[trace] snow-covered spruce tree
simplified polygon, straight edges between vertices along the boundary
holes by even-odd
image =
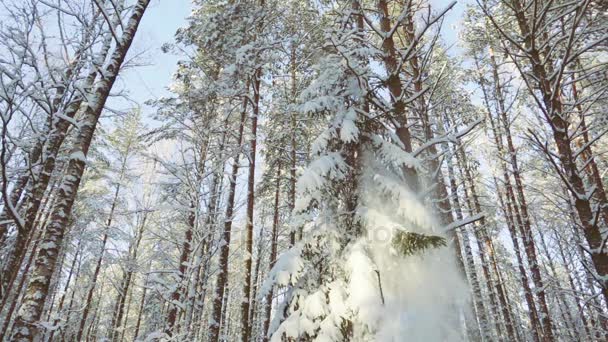
[[[269,275],[262,293],[266,293],[274,283],[284,290],[282,304],[276,309],[269,332],[272,341],[288,340],[317,341],[383,341],[406,335],[413,340],[458,340],[461,336],[459,324],[454,324],[458,317],[458,306],[464,303],[465,290],[451,252],[443,247],[446,243],[439,221],[407,181],[406,167],[421,172],[425,169],[416,155],[421,151],[405,152],[403,143],[391,128],[394,111],[386,98],[386,75],[373,64],[382,59],[382,49],[374,45],[364,24],[375,25],[371,17],[364,17],[358,2],[341,2],[335,13],[333,28],[327,29],[325,45],[317,66],[317,77],[303,93],[301,111],[326,124],[326,128],[313,143],[312,160],[297,182],[297,200],[292,228],[303,227],[303,238],[279,258]]]

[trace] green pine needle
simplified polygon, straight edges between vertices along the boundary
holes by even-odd
[[[445,238],[438,236],[432,236],[411,232],[399,231],[393,236],[392,243],[393,247],[397,249],[398,252],[404,256],[409,256],[428,249],[442,247],[447,245]]]

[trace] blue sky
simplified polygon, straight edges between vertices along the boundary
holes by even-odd
[[[137,56],[137,64],[145,64],[126,70],[123,74],[117,86],[128,91],[130,99],[141,104],[146,101],[168,95],[167,87],[171,82],[172,75],[176,68],[177,63],[180,57],[172,54],[161,52],[161,46],[166,43],[173,43],[176,30],[186,24],[186,19],[191,12],[191,0],[153,0],[143,19],[130,52],[130,57]]]

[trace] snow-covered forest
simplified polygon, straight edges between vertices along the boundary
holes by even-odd
[[[138,101],[129,98],[129,89],[137,84],[125,75],[145,63],[132,47],[142,38],[140,25],[155,4],[172,0],[0,0],[0,341],[303,341],[430,341],[607,341],[608,333],[608,2],[602,0],[391,0],[192,0],[182,27],[158,50],[179,60],[164,96]]]

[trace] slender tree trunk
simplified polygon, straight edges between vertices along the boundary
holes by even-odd
[[[530,321],[533,338],[536,342],[540,341],[538,315],[526,271],[523,264],[523,260],[517,239],[516,231],[511,204],[509,199],[503,199],[503,195],[498,185],[498,181],[494,178],[497,196],[498,196],[500,207],[506,220],[507,225],[516,256],[520,276],[520,280],[524,289],[524,295],[528,308],[529,313],[528,314]]]
[[[222,314],[222,306],[224,298],[224,294],[228,284],[228,258],[230,251],[231,232],[234,213],[234,206],[236,190],[236,184],[239,168],[240,150],[242,146],[243,134],[247,110],[247,99],[245,98],[242,105],[242,109],[236,146],[238,150],[236,151],[233,162],[227,201],[224,228],[220,236],[219,245],[220,245],[219,268],[217,278],[209,327],[209,342],[218,342],[220,337],[220,325]]]
[[[476,328],[473,332],[476,337],[485,341],[489,340],[487,334],[489,330],[486,314],[486,309],[483,301],[483,297],[480,286],[471,246],[467,231],[463,229],[462,232],[462,240],[464,245],[465,257],[467,267],[464,270],[466,276],[468,273],[468,280],[471,285],[473,293],[473,307],[479,322],[475,324]],[[448,153],[450,155],[447,159],[450,188],[454,205],[453,206],[457,220],[463,220],[462,207],[460,202],[454,169],[451,157],[452,153]]]
[[[119,328],[121,327],[123,318],[125,305],[131,286],[133,274],[136,270],[134,265],[136,264],[140,245],[142,240],[148,216],[148,211],[144,211],[142,219],[139,225],[134,244],[129,247],[128,263],[127,263],[118,296],[111,325],[112,330],[111,331],[112,340],[117,341],[120,335]]]
[[[176,327],[179,303],[183,289],[183,282],[188,269],[188,263],[191,252],[191,248],[193,233],[196,223],[196,213],[197,207],[195,203],[191,202],[188,216],[187,229],[186,229],[180,256],[178,272],[176,281],[177,285],[171,296],[171,306],[167,318],[167,328],[165,332],[170,336],[172,336],[175,325]],[[179,328],[175,328],[175,331],[179,331]]]
[[[509,208],[506,208],[502,205],[507,221],[511,219],[514,226],[515,222],[512,216],[507,217],[507,211],[512,215],[514,210],[521,231],[524,233],[523,223],[519,214],[519,207],[515,201],[515,197],[513,193],[513,187],[508,173],[509,169],[505,158],[505,154],[510,154],[514,155],[516,151],[506,152],[503,143],[503,136],[499,124],[497,124],[491,112],[488,110],[488,119],[491,125],[503,175],[503,179],[505,186],[507,196],[506,200]],[[492,59],[493,75],[495,84],[494,91],[490,92],[487,88],[486,82],[483,76],[479,76],[478,81],[481,87],[485,104],[487,108],[491,108],[490,94],[493,94],[498,103],[497,110],[500,112],[498,121],[504,120],[503,114],[506,115],[503,96],[502,94],[503,90],[499,80],[496,61]],[[538,331],[540,328],[536,307],[530,287],[528,283],[524,283],[524,288],[530,312],[530,320],[534,332]],[[520,262],[520,272],[524,272],[521,278],[522,282],[528,279],[522,264]],[[515,247],[517,242],[516,235],[511,236]],[[475,58],[476,65],[479,69],[479,60]],[[516,234],[514,229],[509,231],[513,234]],[[534,241],[527,240],[528,244]],[[536,334],[538,338],[542,337]],[[528,298],[532,298],[531,302]],[[498,190],[498,183],[496,185]]]
[[[513,142],[510,127],[510,122],[507,116],[507,112],[500,79],[498,72],[498,67],[494,55],[490,53],[490,59],[492,66],[495,88],[495,92],[498,103],[499,115],[499,121],[502,122],[502,126],[506,140],[507,154],[510,158],[511,170],[515,183],[515,187],[518,203],[513,205],[518,205],[523,223],[523,228],[524,232],[522,236],[528,261],[541,311],[543,328],[547,340],[552,340],[552,328],[553,324],[551,318],[550,312],[547,304],[544,284],[541,274],[529,216],[527,201],[525,196],[515,148]]]
[[[517,329],[508,298],[509,298],[506,287],[504,286],[503,277],[498,267],[498,263],[496,259],[494,244],[491,238],[486,235],[485,236],[492,267],[497,278],[495,282],[496,284],[496,291],[499,297],[499,298],[503,312],[503,317],[505,320],[505,324],[507,328],[507,333],[509,338],[513,338],[512,341],[518,341],[522,339],[518,328]]]
[[[242,322],[242,333],[241,338],[242,342],[249,342],[252,334],[252,323],[250,315],[251,295],[252,256],[253,250],[254,213],[255,195],[255,179],[257,144],[257,135],[258,117],[260,113],[260,89],[262,72],[261,67],[258,67],[253,74],[253,108],[251,122],[251,133],[249,160],[248,190],[247,193],[247,215],[246,230],[245,253],[245,276],[243,290],[243,297],[241,308]],[[258,34],[262,34],[263,20],[257,28]],[[259,8],[263,9],[265,5],[265,0],[259,0]]]
[[[148,282],[149,274],[147,274],[144,283],[142,294],[140,301],[139,307],[137,313],[137,319],[136,324],[134,329],[133,340],[135,341],[138,339],[145,305],[147,291],[148,289]]]
[[[291,135],[290,161],[291,165],[290,170],[289,206],[291,212],[293,213],[295,207],[296,189],[297,177],[296,173],[297,163],[297,148],[296,137],[298,132],[297,127],[296,113],[294,110],[291,114],[291,128],[292,130]],[[291,52],[290,69],[291,73],[291,95],[294,102],[297,97],[297,64],[296,49],[295,45],[291,45]],[[290,233],[290,246],[295,245],[296,239],[296,233],[295,230]],[[302,240],[302,227],[299,230],[299,239]]]
[[[254,74],[253,87],[254,95],[253,108],[253,112],[251,120],[251,137],[250,144],[248,185],[247,204],[247,219],[246,230],[245,253],[245,275],[243,291],[244,296],[241,307],[242,321],[242,342],[249,342],[252,328],[250,316],[251,292],[252,251],[253,243],[253,229],[255,192],[255,170],[257,143],[257,130],[259,110],[260,92],[260,84],[261,70],[258,68]]]
[[[277,172],[275,184],[275,190],[273,216],[273,222],[271,238],[271,248],[269,260],[269,269],[272,269],[276,261],[277,251],[278,228],[279,224],[279,211],[280,189],[281,164],[280,161],[277,167]],[[272,308],[272,302],[274,294],[273,288],[271,288],[266,296],[265,301],[263,328],[262,332],[263,334],[263,341],[268,341],[269,337],[268,335]]]
[[[474,233],[481,262],[482,270],[486,279],[486,285],[490,300],[490,312],[492,316],[498,336],[501,336],[501,328],[497,300],[494,286],[495,284],[490,270],[483,237],[486,227],[485,218],[482,218],[479,225],[474,228]],[[467,164],[465,153],[459,147],[456,154],[459,167],[464,183],[464,187],[465,199],[471,213],[475,212],[480,213],[482,212],[478,201],[477,194],[473,178]]]
[[[82,314],[80,320],[78,331],[76,337],[79,342],[83,335],[94,293],[104,256],[107,242],[109,235],[109,231],[111,227],[118,199],[121,183],[126,165],[126,157],[121,169],[121,175],[118,183],[116,187],[109,215],[105,226],[100,250],[94,271],[91,277],[90,284]]]

